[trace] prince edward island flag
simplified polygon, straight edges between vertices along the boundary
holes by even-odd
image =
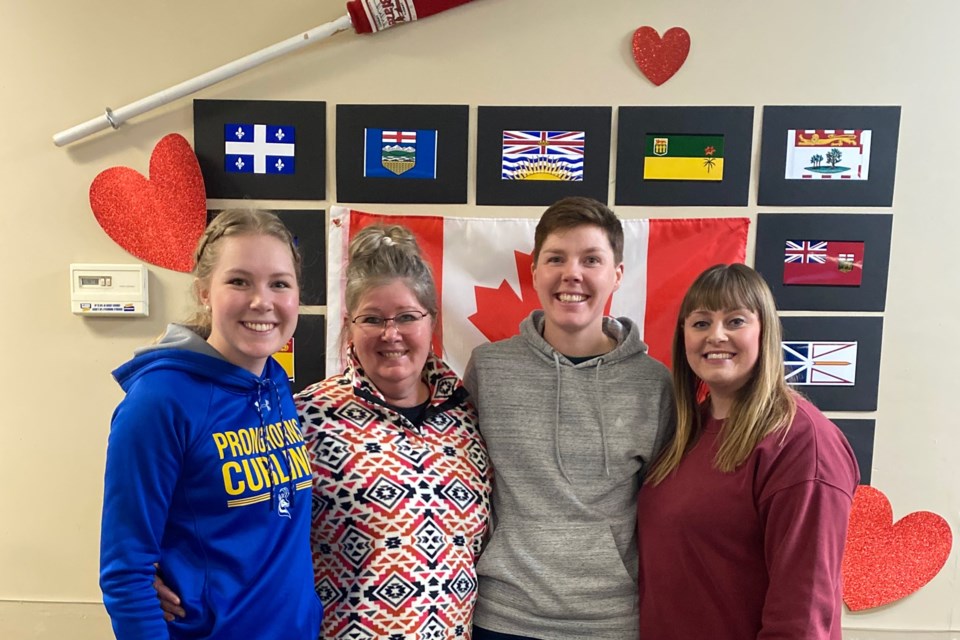
[[[646,139],[643,180],[680,180],[703,181],[721,181],[723,177],[724,136],[720,135],[699,135],[647,134]]]
[[[325,102],[289,101],[194,100],[195,149],[204,179],[208,198],[319,199],[325,199]]]

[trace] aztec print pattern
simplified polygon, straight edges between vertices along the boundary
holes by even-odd
[[[423,373],[431,394],[424,423],[418,428],[387,405],[352,354],[345,373],[307,388],[296,397],[314,475],[312,543],[316,588],[325,608],[322,637],[326,640],[469,640],[477,589],[476,562],[488,522],[492,473],[484,443],[477,427],[477,414],[456,374],[432,354]]]

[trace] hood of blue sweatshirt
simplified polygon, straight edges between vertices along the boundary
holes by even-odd
[[[286,377],[285,372],[272,358],[268,358],[263,373],[259,377],[227,361],[207,342],[187,327],[171,323],[162,337],[155,344],[135,350],[135,357],[113,371],[113,376],[124,390],[128,391],[133,383],[145,374],[158,369],[183,371],[199,377],[214,380],[219,385],[238,392],[255,390],[269,383],[272,378]]]

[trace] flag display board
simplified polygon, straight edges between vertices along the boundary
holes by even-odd
[[[208,198],[229,199],[322,200],[326,198],[326,106],[324,102],[301,101],[229,100],[193,100],[194,147],[202,172]]]
[[[748,198],[754,111],[752,107],[620,107],[618,114],[617,168],[615,202],[619,205],[720,206],[747,206]]]
[[[783,344],[786,380],[814,402],[823,411],[873,411],[877,409],[877,401],[883,321],[881,317],[791,317],[781,317],[783,328]]]
[[[885,306],[893,215],[889,214],[798,214],[775,213],[758,215],[754,265],[769,284],[780,310],[839,311],[883,311]]]
[[[326,227],[324,210],[273,210],[292,234],[301,257],[301,305],[311,305],[316,306],[326,304]],[[221,211],[217,210],[208,210],[208,224]]]
[[[871,419],[842,419],[830,418],[844,434],[852,448],[857,461],[860,473],[860,485],[870,485],[874,446],[875,420]]]
[[[344,105],[337,105],[337,200],[341,202],[376,203],[467,203],[467,163],[468,107],[463,105]]]
[[[292,341],[293,353],[289,355],[289,360],[292,364],[294,374],[290,384],[294,393],[326,378],[326,360],[327,354],[326,343],[325,317],[321,315],[306,314],[300,313],[298,323]],[[278,361],[282,362],[288,356],[281,351]]]
[[[336,344],[345,313],[342,299],[347,247],[351,238],[363,227],[378,223],[404,225],[411,229],[431,265],[440,296],[441,316],[434,347],[462,375],[474,346],[516,335],[520,322],[540,306],[533,286],[531,268],[536,218],[504,219],[375,214],[332,206],[328,245],[328,344]],[[699,219],[639,219],[622,221],[625,235],[623,282],[608,304],[609,315],[626,316],[637,322],[652,356],[669,365],[671,343],[681,300],[692,281],[705,269],[717,263],[744,262],[749,218],[707,218]],[[327,371],[337,371],[341,366],[340,353],[328,352]]]
[[[758,205],[818,206],[892,206],[900,117],[900,106],[765,106],[763,112]]]
[[[607,203],[612,108],[608,107],[510,107],[480,106],[478,111],[477,154],[477,205],[548,205],[565,196],[585,196]]]

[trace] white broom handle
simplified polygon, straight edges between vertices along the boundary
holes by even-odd
[[[117,128],[127,120],[241,73],[275,58],[352,27],[348,14],[334,21],[327,23],[207,72],[169,88],[114,110],[107,108],[104,114],[55,134],[53,140],[56,146],[64,146],[109,127]]]

